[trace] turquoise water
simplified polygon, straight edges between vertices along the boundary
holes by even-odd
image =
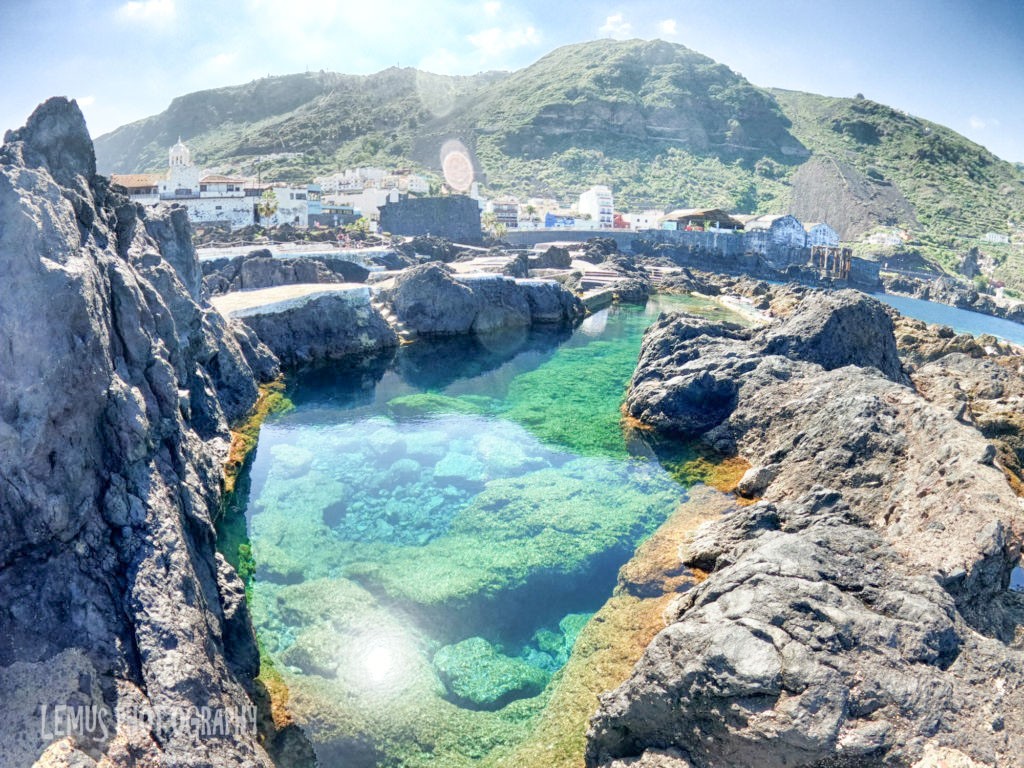
[[[254,575],[249,586],[251,611],[264,657],[264,677],[275,676],[288,688],[287,710],[306,733],[322,765],[489,765],[528,736],[551,681],[565,663],[581,628],[612,593],[619,568],[677,506],[706,463],[686,451],[674,454],[622,426],[620,407],[644,331],[662,309],[681,309],[741,321],[719,305],[686,297],[657,297],[644,308],[618,305],[591,316],[575,331],[532,330],[479,339],[423,340],[382,357],[306,370],[293,376],[289,394],[295,408],[264,423],[253,462],[241,484]]]
[[[889,294],[871,294],[877,299],[893,307],[906,316],[927,322],[951,326],[956,332],[976,335],[989,334],[1016,344],[1024,345],[1024,325],[1008,320],[933,302]]]

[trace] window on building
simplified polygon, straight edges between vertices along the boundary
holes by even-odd
[[[201,192],[205,192],[209,190],[208,189],[207,185],[203,184],[200,185],[200,190]]]

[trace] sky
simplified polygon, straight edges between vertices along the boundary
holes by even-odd
[[[0,131],[20,126],[38,103],[53,94],[77,98],[94,137],[165,109],[173,97],[198,90],[243,83],[262,76],[321,70],[365,75],[392,66],[413,66],[445,75],[524,67],[560,45],[605,37],[661,39],[686,45],[731,67],[757,85],[852,97],[856,93],[952,128],[1007,160],[1024,162],[1024,3],[1019,0],[717,0],[623,0],[582,2],[542,0],[228,0],[0,0],[0,61],[4,77],[0,92]]]

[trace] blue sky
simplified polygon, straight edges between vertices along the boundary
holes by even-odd
[[[349,73],[370,73],[395,64],[454,74],[523,67],[559,45],[602,37],[659,38],[681,43],[726,64],[757,84],[842,96],[863,95],[953,128],[1009,160],[1024,161],[1024,3],[1014,0],[775,0],[579,2],[540,0],[365,0],[359,2],[320,0],[0,0],[0,62],[5,76],[0,99],[0,130],[20,125],[39,101],[56,94],[78,98],[94,135],[163,110],[174,96],[201,89],[246,82],[260,76],[323,69]]]

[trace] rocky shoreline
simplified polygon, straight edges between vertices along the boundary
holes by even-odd
[[[622,686],[603,695],[586,740],[586,765],[698,768],[726,765],[804,766],[937,765],[938,755],[965,765],[1012,766],[1024,749],[1024,596],[1007,589],[1024,537],[1024,358],[1009,346],[908,320],[861,293],[775,285],[625,256],[596,241],[575,256],[555,248],[544,254],[459,253],[443,242],[424,241],[384,265],[403,269],[369,286],[365,269],[314,261],[285,264],[257,254],[201,269],[183,208],[142,209],[117,193],[96,172],[92,145],[78,107],[62,98],[44,103],[0,148],[0,339],[0,516],[6,535],[0,547],[0,690],[8,716],[0,724],[2,765],[272,765],[252,727],[212,737],[173,721],[138,726],[124,712],[250,711],[259,664],[242,581],[216,550],[213,520],[221,502],[231,426],[250,414],[262,384],[278,379],[281,366],[388,349],[414,336],[479,335],[543,323],[571,327],[582,319],[586,264],[598,265],[618,299],[642,302],[652,290],[738,295],[766,320],[752,329],[673,313],[650,326],[624,408],[632,423],[670,438],[701,438],[717,451],[750,462],[734,503],[682,542],[679,561],[666,564],[681,526],[660,532],[619,576],[623,595],[672,597],[666,622]],[[39,725],[57,706],[118,712],[102,730],[69,733]],[[207,298],[213,292],[248,305],[216,311]],[[470,260],[488,262],[498,274],[467,274],[460,269]]]
[[[1018,723],[1024,706],[1024,596],[1009,590],[1010,572],[1020,561],[1024,514],[1019,488],[1021,361],[1007,349],[941,353],[940,330],[901,321],[900,344],[889,311],[872,299],[852,292],[822,293],[784,287],[763,294],[778,320],[753,332],[678,314],[665,317],[649,329],[626,403],[627,414],[665,434],[696,436],[753,464],[738,488],[758,502],[736,507],[689,538],[680,549],[683,564],[710,574],[699,586],[680,595],[658,634],[624,685],[602,697],[588,736],[587,765],[701,768],[723,765],[810,766],[940,765],[940,757],[968,765],[1013,765],[1024,747]],[[1013,436],[991,442],[984,433]]]
[[[257,383],[277,376],[278,362],[244,325],[225,321],[202,297],[200,273],[184,209],[145,211],[110,189],[107,180],[96,175],[92,144],[78,106],[61,98],[41,104],[21,130],[7,133],[0,155],[0,268],[5,299],[0,303],[0,474],[0,520],[5,533],[0,549],[0,691],[6,715],[0,723],[0,762],[4,765],[167,765],[270,766],[252,725],[250,692],[259,662],[241,580],[216,552],[213,516],[219,507],[229,423],[243,418],[257,398]],[[221,715],[220,733],[204,732],[188,720],[203,708]]]
[[[891,276],[882,278],[882,284],[886,293],[930,301],[1024,324],[1024,303],[1010,304],[1001,303],[977,291],[973,285],[947,276],[942,276],[930,281],[904,276]]]

